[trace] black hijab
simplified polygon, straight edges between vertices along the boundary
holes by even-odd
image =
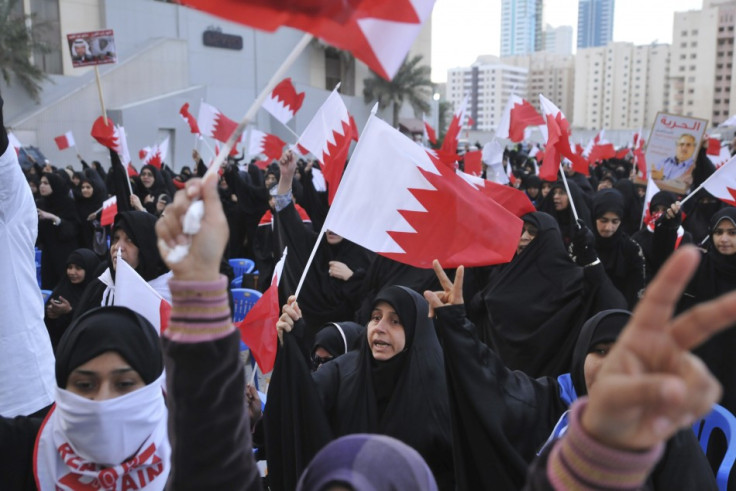
[[[615,342],[631,316],[631,312],[620,309],[613,309],[600,312],[588,320],[582,327],[573,351],[571,369],[571,377],[577,396],[581,397],[587,394],[587,389],[584,372],[585,359],[597,344],[602,343]]]
[[[359,349],[329,362],[313,375],[323,400],[332,398],[327,394],[334,394],[335,399],[327,413],[335,436],[357,433],[377,433],[392,436],[411,446],[422,455],[433,472],[441,489],[447,489],[453,481],[449,405],[442,353],[432,321],[428,316],[428,303],[421,295],[405,287],[391,286],[382,290],[373,302],[386,301],[394,307],[405,329],[406,343],[404,351],[390,360],[377,364],[365,336]],[[386,405],[381,415],[379,405]]]
[[[331,354],[334,357],[340,356],[357,347],[360,340],[365,334],[365,327],[353,322],[333,322],[325,325],[316,334],[314,343],[312,347],[312,354],[320,346]]]
[[[143,317],[127,308],[114,306],[115,307],[101,307],[91,310],[78,318],[70,325],[60,342],[56,354],[56,373],[57,385],[61,388],[65,388],[69,376],[74,369],[95,357],[107,351],[115,351],[136,370],[146,384],[150,384],[160,376],[163,370],[163,360],[159,337],[152,325]]]
[[[149,281],[167,272],[167,268],[160,255],[157,245],[157,238],[155,229],[156,217],[148,212],[136,211],[129,211],[127,212],[121,212],[116,215],[113,227],[113,235],[116,229],[122,229],[130,238],[135,246],[139,249],[139,263],[136,270],[144,280]]]
[[[579,218],[583,221],[588,228],[592,228],[593,224],[591,218],[589,197],[587,197],[576,183],[568,180],[568,186],[570,190],[568,197],[569,203],[567,208],[559,211],[555,209],[554,200],[554,193],[555,189],[559,189],[567,194],[563,181],[558,181],[553,184],[547,196],[542,203],[540,210],[554,217],[558,224],[564,244],[568,244],[571,240],[577,227],[572,210],[573,203]]]
[[[60,175],[60,171],[66,174],[63,170],[54,172],[46,172],[42,175],[47,179],[52,190],[50,195],[40,198],[38,208],[58,216],[63,219],[78,222],[74,201],[70,194],[70,189],[68,175],[66,179]]]
[[[639,197],[634,184],[630,179],[622,178],[617,181],[614,185],[614,189],[620,192],[623,197],[624,209],[621,216],[622,220],[621,226],[626,234],[631,235],[639,229],[644,204],[643,199]]]
[[[710,232],[710,226],[711,218],[721,209],[725,206],[723,202],[713,196],[704,189],[701,189],[683,207],[684,218],[682,225],[684,229],[691,233],[695,244],[701,244],[707,237]]]
[[[491,273],[488,285],[473,299],[470,317],[479,328],[481,339],[495,350],[509,368],[521,370],[531,376],[558,375],[567,371],[574,341],[579,327],[587,317],[587,312],[583,278],[583,269],[573,263],[564,247],[556,220],[546,213],[536,212],[522,216],[523,220],[537,227],[537,234],[527,247],[514,257],[510,263],[496,267]]]
[[[595,249],[609,276],[616,284],[615,278],[626,278],[628,269],[624,248],[629,239],[623,229],[624,198],[617,189],[606,189],[597,192],[593,199],[593,217],[595,221],[610,211],[623,221],[614,234],[610,237],[605,238],[600,235],[597,224],[593,227],[593,231],[595,239]]]

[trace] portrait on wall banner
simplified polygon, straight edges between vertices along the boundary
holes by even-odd
[[[669,114],[660,112],[656,117],[647,145],[645,156],[649,173],[660,189],[674,192],[680,194],[687,192],[692,183],[692,174],[700,145],[708,122],[703,119]]]
[[[105,64],[116,63],[117,59],[113,29],[67,34],[67,38],[73,67],[79,67]]]

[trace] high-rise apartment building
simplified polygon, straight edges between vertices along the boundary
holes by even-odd
[[[474,129],[485,131],[494,130],[498,124],[507,100],[512,93],[523,94],[527,92],[527,78],[528,70],[522,67],[514,66],[506,63],[494,56],[482,56],[470,67],[455,68],[448,70],[447,87],[446,96],[456,110],[467,95],[468,97],[467,114],[471,116],[476,124]]]
[[[501,31],[501,56],[522,55],[542,50],[544,41],[543,36],[543,0],[502,0]]]
[[[540,112],[539,93],[543,95],[555,103],[568,118],[572,115],[574,99],[575,65],[575,58],[571,55],[562,55],[545,52],[539,52],[529,55],[522,55],[504,58],[500,61],[507,64],[528,69],[526,91],[517,90],[515,94],[526,99]]]
[[[578,9],[577,49],[604,46],[611,42],[613,35],[614,7],[614,0],[579,0]]]
[[[670,60],[670,45],[655,45],[635,46],[631,43],[611,43],[604,47],[582,49],[577,51],[575,62],[575,74],[574,107],[572,122],[575,127],[590,129],[629,129],[650,126],[658,111],[668,110],[668,84],[667,80]]]
[[[672,60],[670,67],[670,111],[676,114],[700,117],[710,120],[713,125],[717,125],[736,112],[736,100],[731,95],[736,89],[736,74],[734,70],[734,33],[736,14],[736,0],[704,0],[703,10],[675,13],[673,31]]]
[[[560,55],[572,55],[573,39],[573,30],[572,26],[565,26],[553,27],[547,24],[544,29],[544,47],[543,51]]]

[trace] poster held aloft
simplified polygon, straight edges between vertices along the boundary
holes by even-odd
[[[67,39],[69,46],[73,67],[95,66],[95,74],[102,114],[105,125],[108,124],[105,107],[102,85],[97,65],[104,64],[113,64],[117,62],[117,56],[114,39],[114,34],[112,29],[67,34]]]
[[[703,119],[676,115],[660,112],[656,116],[646,149],[645,157],[650,175],[660,189],[680,194],[685,194],[692,184],[692,174],[697,156],[697,151],[704,137],[707,121]]]

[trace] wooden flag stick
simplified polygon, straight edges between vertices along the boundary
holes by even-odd
[[[108,125],[108,120],[106,116],[106,111],[104,101],[102,85],[101,80],[99,73],[98,67],[96,64],[94,67],[99,98],[101,106],[102,114],[105,125]]]

